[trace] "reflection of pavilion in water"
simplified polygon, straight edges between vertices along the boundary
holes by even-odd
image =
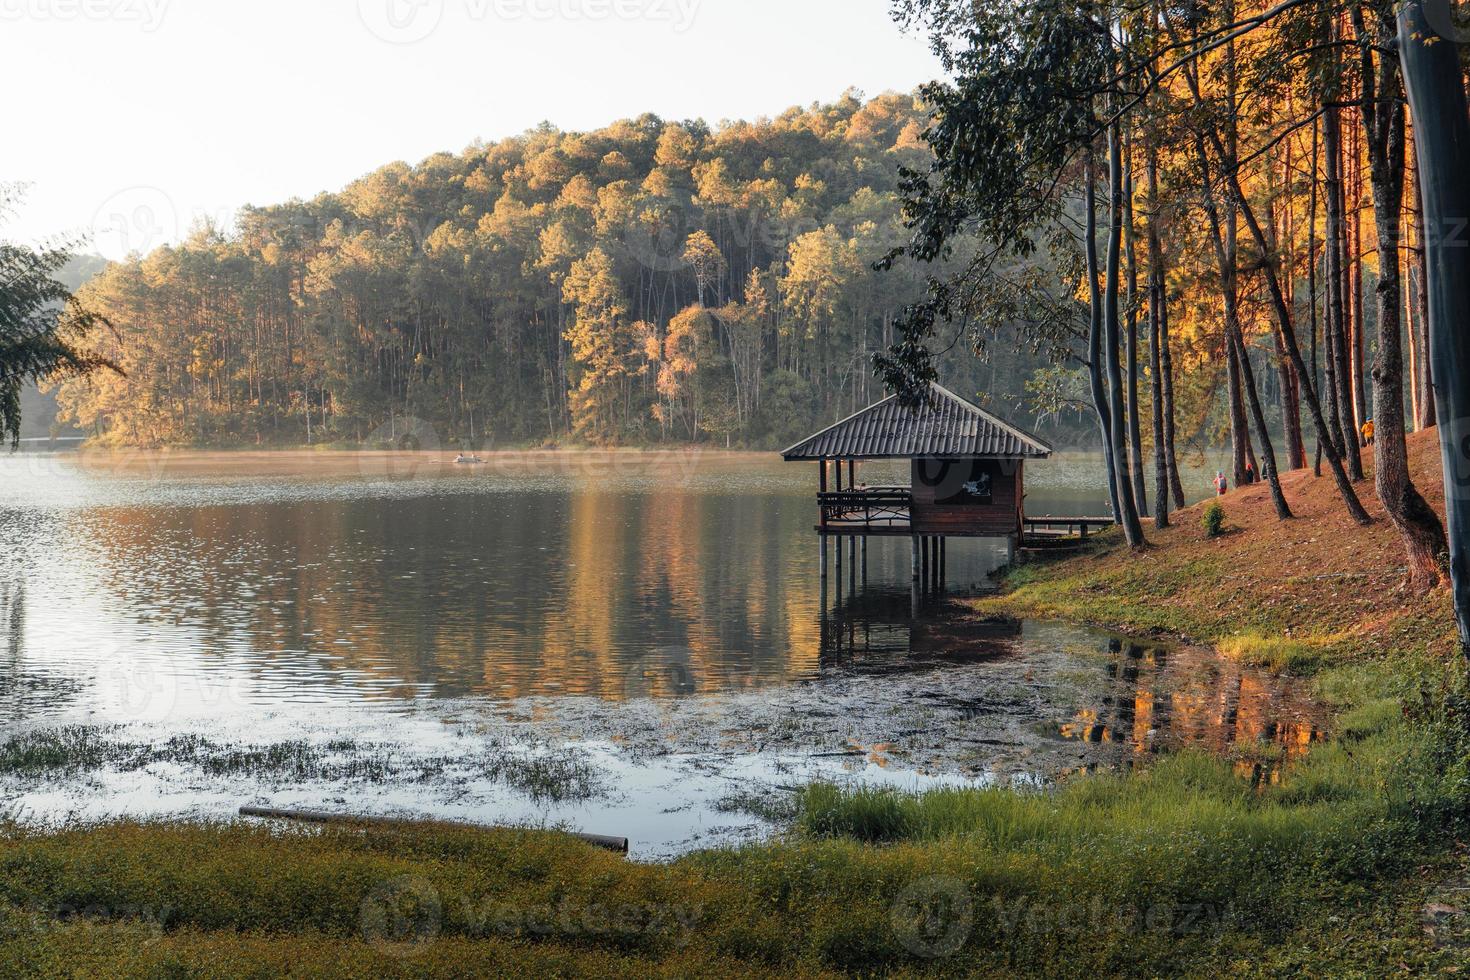
[[[1286,761],[1304,754],[1310,745],[1323,737],[1322,716],[1294,681],[1235,664],[1209,651],[1189,648],[1168,649],[1113,642],[1112,656],[1104,666],[1109,682],[1099,705],[1080,710],[1072,721],[1061,726],[1059,734],[1064,738],[1117,746],[1119,762],[1165,750],[1196,747],[1220,754],[1239,753],[1238,769],[1257,782],[1279,778],[1276,760]]]
[[[821,661],[823,668],[838,668],[864,673],[880,673],[891,670],[909,670],[948,663],[975,663],[1009,655],[1022,632],[1018,622],[966,619],[963,609],[945,601],[942,593],[932,593],[916,615],[910,591],[889,587],[837,594],[835,606],[824,602],[821,626]]]

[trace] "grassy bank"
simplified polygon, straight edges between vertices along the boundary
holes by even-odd
[[[1455,660],[1446,598],[1401,592],[1392,530],[1351,528],[1323,484],[1296,476],[1287,490],[1301,518],[1279,526],[1259,488],[1226,497],[1227,535],[1209,541],[1189,511],[1141,557],[1103,540],[1091,553],[1016,569],[1007,595],[980,604],[980,614],[1063,616],[1132,632],[1194,637],[1240,656],[1311,674],[1322,696],[1338,708],[1331,739],[1262,784],[1241,776],[1238,760],[1183,753],[1143,770],[1075,778],[1050,791],[946,790],[919,796],[814,785],[799,795],[790,833],[765,845],[698,853],[666,865],[634,864],[554,834],[437,828],[289,830],[243,826],[121,824],[41,833],[13,826],[0,833],[0,975],[439,976],[505,972],[572,975],[945,974],[1079,976],[1114,975],[1368,975],[1445,970],[1464,964],[1468,948],[1425,932],[1423,917],[1440,883],[1460,872],[1453,844],[1470,812],[1470,699]],[[1415,462],[1427,487],[1425,445],[1415,443]]]
[[[1314,479],[1309,470],[1285,474],[1281,483],[1296,518],[1284,523],[1276,519],[1268,488],[1263,483],[1234,491],[1219,499],[1225,513],[1224,534],[1212,540],[1201,527],[1205,504],[1174,513],[1170,529],[1147,528],[1150,547],[1137,556],[1125,556],[1114,531],[1099,537],[1088,553],[1063,561],[1024,562],[1010,574],[1004,596],[979,604],[982,613],[1069,619],[1143,636],[1155,636],[1215,644],[1228,654],[1304,673],[1329,663],[1395,656],[1450,658],[1455,641],[1448,589],[1418,595],[1405,588],[1402,543],[1373,494],[1370,449],[1365,459],[1370,478],[1355,486],[1375,522],[1366,530],[1351,522],[1330,478]],[[1443,514],[1443,490],[1435,431],[1411,436],[1409,453],[1412,476],[1430,504]]]

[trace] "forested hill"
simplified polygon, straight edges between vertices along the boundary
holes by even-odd
[[[648,115],[587,133],[563,133],[547,125],[503,142],[383,167],[336,193],[243,211],[232,233],[201,228],[184,244],[110,266],[79,293],[118,328],[102,342],[128,373],[66,384],[59,394],[64,416],[107,442],[151,445],[377,441],[430,426],[440,445],[641,444],[669,441],[775,447],[881,396],[868,356],[891,339],[893,316],[923,290],[921,270],[874,271],[871,264],[904,236],[896,184],[900,166],[926,163],[925,114],[912,95],[886,94],[866,102],[852,95],[754,123],[667,122]],[[951,358],[949,381],[1007,411],[1018,411],[1028,367],[963,358]]]

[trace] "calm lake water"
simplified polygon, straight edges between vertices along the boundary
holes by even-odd
[[[865,583],[821,593],[812,467],[749,454],[503,454],[476,468],[428,455],[314,454],[15,455],[0,460],[0,746],[0,799],[27,820],[166,814],[223,816],[242,802],[453,816],[489,822],[551,822],[634,837],[636,853],[650,857],[763,832],[769,802],[808,778],[841,778],[908,786],[1014,778],[1045,780],[1074,769],[1115,764],[1177,744],[1269,740],[1297,749],[1315,739],[1321,718],[1297,688],[1196,652],[1127,645],[1076,627],[968,623],[936,597],[916,620],[909,613],[907,540],[871,542]],[[1064,458],[1027,469],[1030,514],[1103,513],[1097,460]],[[1004,554],[998,543],[950,541],[947,586],[952,595],[983,590]],[[890,468],[871,465],[859,479],[907,482]],[[59,758],[28,751],[60,744]]]

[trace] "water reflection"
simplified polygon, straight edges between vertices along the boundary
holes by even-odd
[[[1103,668],[1107,681],[1105,692],[1096,705],[1085,707],[1058,729],[1062,738],[1115,746],[1114,762],[1185,746],[1198,747],[1222,754],[1239,753],[1241,773],[1259,781],[1279,776],[1279,763],[1299,756],[1324,735],[1324,716],[1301,681],[1242,666],[1210,652],[1191,648],[1168,649],[1115,641]]]
[[[732,455],[633,470],[625,460],[602,471],[587,463],[549,472],[527,465],[390,484],[353,479],[340,461],[297,460],[298,475],[245,476],[232,456],[216,474],[196,461],[174,477],[137,478],[50,462],[56,469],[32,480],[31,504],[0,526],[7,554],[28,558],[5,566],[5,587],[32,600],[28,606],[7,599],[8,673],[87,688],[89,709],[109,716],[144,701],[145,714],[197,714],[299,702],[414,702],[468,697],[587,696],[608,700],[763,688],[820,676],[820,601],[810,472],[771,460]],[[870,552],[869,575],[874,583],[907,581],[907,550],[885,543]],[[951,558],[951,581],[984,582],[996,558],[983,548]],[[20,497],[24,476],[13,459],[0,465],[7,497]],[[17,710],[51,714],[62,705],[39,695]]]
[[[1079,706],[1071,718],[1048,727],[1052,737],[1092,746],[1086,768],[1132,764],[1138,758],[1191,746],[1226,755],[1239,755],[1239,773],[1257,782],[1279,778],[1282,763],[1300,756],[1325,735],[1325,714],[1304,681],[1244,666],[1201,648],[1147,646],[1057,626],[977,619],[941,595],[928,597],[917,618],[910,615],[910,594],[902,591],[878,589],[848,597],[825,615],[822,634],[822,664],[826,669],[861,674],[897,673],[990,664],[998,674],[1032,680],[1053,667],[1017,654],[1040,647],[1077,655],[1078,678],[1069,695]],[[1051,642],[1037,635],[1054,631]]]
[[[390,461],[284,455],[153,459],[100,470],[76,459],[0,460],[0,718],[6,734],[77,726],[129,745],[165,746],[181,735],[222,747],[308,744],[314,751],[399,760],[401,776],[378,779],[209,770],[188,761],[136,768],[101,766],[0,778],[0,803],[47,818],[232,814],[240,802],[309,807],[350,799],[359,810],[496,822],[543,821],[635,836],[637,854],[662,855],[764,833],[759,815],[732,812],[724,800],[823,778],[915,789],[1019,780],[1030,785],[1067,771],[1128,762],[1172,744],[1301,746],[1316,736],[1317,720],[1301,688],[1191,650],[1115,649],[1097,632],[1062,624],[980,622],[951,599],[984,588],[1006,552],[997,542],[950,541],[944,583],[913,610],[909,539],[874,539],[823,586],[810,469],[741,455],[524,457],[484,469],[410,465],[405,479]],[[568,753],[597,771],[602,796],[552,805],[485,775],[485,757],[544,752]],[[1087,484],[1086,474],[1039,467],[1027,480],[1035,509],[1081,513],[1097,506],[1061,491],[1048,503],[1048,474]]]
[[[911,591],[891,588],[872,588],[844,598],[836,607],[826,611],[822,626],[822,667],[869,674],[929,669],[947,664],[983,663],[1004,656],[1023,635],[1020,622],[976,619],[948,594],[925,596],[918,617],[913,616]]]
[[[909,539],[876,539],[822,591],[810,469],[749,455],[524,457],[486,468],[416,467],[414,480],[367,479],[357,456],[201,456],[155,461],[143,472],[48,456],[43,471],[16,457],[0,461],[0,627],[7,658],[0,671],[7,718],[34,719],[81,713],[98,722],[259,714],[260,707],[367,703],[406,713],[431,700],[589,697],[605,702],[740,693],[819,680],[833,672],[916,671],[939,664],[971,664],[1007,657],[1008,628],[970,624],[938,607],[911,618]],[[950,541],[945,588],[951,596],[983,588],[1006,554],[996,542]],[[1031,477],[1030,502],[1056,512],[1097,509],[1064,487],[1083,478],[1058,464]],[[1118,730],[1114,707],[1099,704],[1107,730]],[[1046,480],[1066,473],[1052,499]]]

